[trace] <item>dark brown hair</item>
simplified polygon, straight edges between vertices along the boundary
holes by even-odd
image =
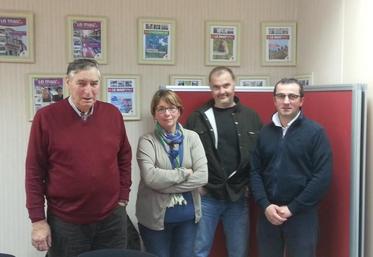
[[[213,76],[218,75],[219,75],[224,72],[228,72],[231,76],[232,80],[235,81],[235,76],[233,72],[229,67],[223,66],[218,66],[214,68],[210,71],[209,76],[209,83],[211,83],[211,80]]]
[[[293,78],[283,78],[276,83],[274,88],[273,95],[276,95],[277,86],[280,84],[297,84],[299,87],[299,93],[302,98],[304,95],[304,88],[303,86],[297,79]]]

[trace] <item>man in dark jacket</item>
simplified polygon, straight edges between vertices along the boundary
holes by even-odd
[[[249,161],[251,153],[254,148],[257,134],[261,127],[260,117],[252,110],[240,104],[238,97],[235,97],[235,76],[229,67],[217,67],[210,71],[209,82],[213,99],[206,103],[203,107],[191,114],[187,122],[186,127],[197,132],[204,146],[208,162],[209,181],[207,185],[201,189],[202,201],[202,217],[198,225],[195,247],[195,257],[208,257],[218,222],[222,219],[224,227],[227,248],[230,257],[247,257],[248,232],[249,228],[247,198],[250,165]]]
[[[255,200],[263,210],[259,215],[257,227],[258,248],[261,257],[273,257],[284,256],[284,249],[286,249],[286,256],[299,257],[314,257],[316,252],[318,225],[317,205],[327,190],[331,181],[332,159],[331,149],[327,137],[323,128],[315,122],[306,118],[301,111],[304,97],[303,86],[295,79],[282,79],[275,85],[274,94],[274,102],[277,112],[273,115],[271,123],[267,125],[261,130],[257,145],[253,155],[251,174],[251,186]]]

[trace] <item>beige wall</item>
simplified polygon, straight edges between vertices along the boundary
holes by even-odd
[[[30,125],[26,111],[27,73],[65,73],[67,62],[65,47],[65,15],[98,15],[108,17],[108,65],[102,65],[103,73],[139,74],[142,78],[141,91],[141,121],[126,121],[127,129],[134,152],[140,135],[152,129],[152,120],[148,111],[151,97],[160,84],[168,84],[169,74],[183,74],[206,75],[212,67],[204,66],[204,20],[241,20],[242,35],[241,66],[233,69],[238,74],[270,74],[272,83],[284,76],[313,72],[315,84],[343,83],[361,81],[373,81],[367,65],[356,66],[361,63],[367,64],[367,56],[363,54],[357,56],[355,50],[362,47],[359,38],[363,38],[366,33],[357,34],[356,30],[359,26],[355,21],[369,0],[312,0],[233,0],[229,1],[217,0],[152,0],[110,0],[106,1],[96,0],[0,0],[0,10],[19,10],[32,11],[35,15],[36,63],[29,64],[0,63],[0,204],[0,252],[10,252],[18,256],[43,256],[30,246],[30,225],[25,207],[24,184],[24,161]],[[156,17],[173,18],[177,21],[176,66],[137,65],[137,17]],[[260,56],[259,25],[260,21],[280,21],[283,20],[298,21],[298,67],[260,67]],[[130,202],[129,211],[132,219],[138,178],[138,168],[134,159],[133,166],[134,185]],[[368,154],[373,152],[372,133],[368,139]],[[373,256],[373,248],[368,243],[366,256]],[[372,204],[368,197],[367,204],[368,208],[367,217],[371,212]],[[368,237],[371,238],[372,224],[368,221]],[[369,100],[373,97],[372,90],[368,90]],[[368,188],[368,195],[373,195],[372,190]],[[369,127],[372,128],[372,119],[369,119]],[[373,178],[368,175],[370,185]],[[365,68],[362,76],[360,67]],[[373,165],[371,159],[368,168]]]
[[[342,50],[343,46],[342,42],[343,22],[343,6],[341,0],[328,0],[330,1],[317,0],[309,1],[303,0],[299,2],[298,11],[298,58],[297,73],[304,74],[313,71],[314,79],[314,84],[333,84],[342,82]]]

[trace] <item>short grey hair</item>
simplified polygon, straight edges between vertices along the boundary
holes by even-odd
[[[66,76],[71,77],[76,73],[83,70],[87,70],[91,68],[96,68],[98,72],[100,78],[101,78],[101,74],[100,73],[98,64],[96,60],[92,59],[76,59],[68,65]]]

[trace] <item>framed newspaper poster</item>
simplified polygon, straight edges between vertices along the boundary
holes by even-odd
[[[167,19],[154,19],[140,18],[138,21],[138,62],[141,64],[160,64],[171,65],[175,64],[175,42],[176,24],[175,20]]]
[[[259,76],[255,75],[245,76],[238,75],[236,81],[237,81],[236,86],[243,87],[265,87],[270,86],[269,81],[269,76]]]
[[[98,63],[103,64],[107,64],[107,22],[106,18],[102,17],[84,16],[67,16],[67,43],[68,61],[70,62],[74,60],[74,59],[87,58],[95,59]]]
[[[296,47],[297,39],[296,41],[297,33],[297,26],[296,22],[261,22],[262,44],[262,66],[295,66],[297,57]]]
[[[170,85],[181,86],[205,86],[207,85],[206,78],[205,76],[183,75],[170,75]]]
[[[206,54],[205,59],[206,65],[215,65],[240,66],[240,24],[241,23],[237,22],[206,21],[206,31],[205,50]]]
[[[6,12],[0,11],[0,62],[19,62],[30,63],[34,62],[34,45],[33,22],[33,14],[29,12]]]
[[[304,86],[314,85],[313,84],[313,73],[309,73],[311,74],[307,74],[295,75],[294,78],[296,78],[299,82],[301,84]]]
[[[140,75],[104,75],[103,77],[102,92],[103,100],[116,106],[122,114],[124,120],[140,120]]]
[[[29,77],[28,93],[29,111],[29,117],[31,121],[36,113],[39,109],[59,101],[65,98],[68,94],[64,86],[64,81],[65,75],[61,74],[30,74]]]

